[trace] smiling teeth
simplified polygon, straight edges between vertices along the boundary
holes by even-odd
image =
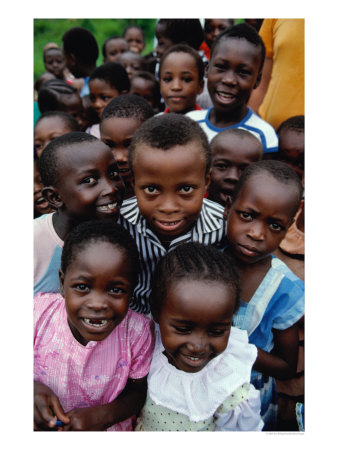
[[[198,360],[201,358],[197,357],[188,356],[188,358],[194,361]]]
[[[218,92],[218,93],[221,97],[228,98],[233,98],[234,96],[235,95],[223,93],[222,92]]]
[[[107,324],[108,321],[103,319],[101,320],[95,320],[91,319],[85,318],[83,319],[85,323],[95,327],[101,327]]]
[[[178,222],[179,224],[179,221],[171,222],[163,222],[162,220],[161,224],[162,223],[169,226],[176,225]]]
[[[113,210],[117,207],[117,203],[113,203],[113,204],[104,205],[102,206],[98,206],[98,210],[105,212],[109,210]]]

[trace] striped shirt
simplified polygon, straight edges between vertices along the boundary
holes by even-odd
[[[148,226],[146,220],[140,213],[137,202],[136,196],[124,201],[121,208],[120,222],[129,232],[136,242],[140,254],[141,268],[138,283],[134,292],[134,298],[130,304],[130,308],[138,312],[146,314],[150,314],[149,299],[151,291],[151,278],[158,260],[165,255],[167,251],[159,239]],[[219,204],[207,199],[203,199],[201,213],[193,227],[186,234],[179,236],[170,243],[168,252],[179,244],[190,242],[199,242],[206,245],[213,245],[221,249],[225,248],[226,242],[226,223],[223,218],[224,208]]]

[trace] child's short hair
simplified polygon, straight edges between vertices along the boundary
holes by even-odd
[[[303,188],[301,180],[297,173],[287,164],[283,162],[275,160],[261,160],[252,163],[247,166],[242,173],[235,187],[233,194],[233,203],[235,202],[236,198],[249,178],[260,173],[265,172],[267,173],[280,182],[287,185],[294,185],[297,195],[294,207],[290,213],[291,218],[293,218],[297,211],[302,198]]]
[[[202,59],[198,52],[193,48],[188,45],[184,44],[176,44],[168,49],[162,56],[160,60],[159,73],[160,77],[161,75],[161,69],[164,62],[164,61],[168,55],[174,52],[181,53],[186,53],[191,55],[195,60],[198,71],[198,77],[199,81],[203,81],[205,71],[205,67]]]
[[[139,26],[135,25],[131,25],[127,26],[124,30],[122,35],[124,39],[127,33],[130,29],[135,29],[139,30],[142,35],[143,41],[145,41],[145,37],[143,29]]]
[[[247,130],[239,128],[228,128],[220,132],[215,136],[213,138],[210,142],[210,147],[212,151],[213,148],[222,137],[226,136],[230,136],[232,135],[241,138],[246,138],[252,141],[253,144],[257,146],[257,150],[259,150],[263,157],[264,150],[261,142],[254,134]]]
[[[63,80],[55,78],[44,82],[39,91],[38,96],[38,104],[40,112],[42,113],[53,110],[53,111],[62,109],[59,98],[60,95],[71,95],[75,94],[79,95],[77,89]]]
[[[99,54],[98,46],[96,40],[94,36],[91,32],[84,28],[80,27],[74,27],[65,32],[62,38],[64,51],[68,55],[72,53],[84,64],[89,65],[95,65],[97,59]]]
[[[201,23],[199,19],[159,19],[158,24],[165,26],[165,30],[163,34],[168,38],[175,44],[182,43],[186,43],[195,49],[198,50],[204,39],[204,34],[203,29]]]
[[[39,169],[42,182],[44,186],[55,186],[58,181],[60,163],[58,155],[60,149],[67,146],[69,147],[75,144],[79,144],[83,142],[90,142],[99,141],[96,137],[84,132],[68,132],[70,133],[57,137],[48,144],[42,153],[39,160]]]
[[[120,92],[125,91],[129,91],[130,87],[130,83],[128,75],[125,69],[121,64],[114,62],[107,62],[95,68],[91,73],[89,81],[91,81],[95,79],[99,79],[103,80],[107,83],[112,87],[116,88]]]
[[[190,242],[176,246],[172,251],[167,253],[160,260],[156,266],[152,280],[152,290],[150,298],[151,311],[153,315],[158,316],[166,298],[171,285],[176,283],[181,280],[195,280],[219,282],[229,287],[233,292],[235,296],[235,312],[239,306],[240,292],[240,287],[238,275],[234,266],[226,255],[215,247],[207,246],[197,242]]]
[[[265,45],[262,39],[255,29],[250,25],[246,23],[241,23],[225,29],[222,33],[220,33],[217,37],[210,49],[210,61],[214,53],[219,44],[223,39],[230,38],[241,38],[245,39],[249,42],[256,46],[261,48],[261,59],[260,64],[259,71],[261,71],[264,63],[265,57]]]
[[[42,120],[46,118],[58,117],[59,118],[63,121],[67,128],[71,131],[79,131],[80,129],[79,125],[77,121],[73,116],[69,114],[64,111],[47,111],[40,116],[36,122],[35,126]]]
[[[206,163],[206,168],[205,173],[208,173],[211,165],[211,155],[210,148],[207,137],[205,133],[197,122],[183,115],[175,114],[162,114],[151,118],[145,121],[140,128],[136,130],[129,147],[129,167],[133,173],[133,162],[135,155],[136,148],[141,144],[145,144],[153,148],[164,150],[168,150],[178,145],[185,145],[192,141],[196,141],[200,142]]]
[[[38,77],[34,84],[34,89],[35,89],[38,94],[43,84],[52,79],[56,79],[56,76],[50,72],[46,72],[44,73]]]
[[[293,130],[299,132],[304,132],[304,115],[298,115],[290,117],[281,123],[277,130],[277,134],[280,135],[281,131],[288,130]]]
[[[137,119],[141,122],[143,122],[154,115],[153,109],[151,107],[146,101],[146,100],[139,96],[131,94],[126,94],[113,98],[104,109],[102,113],[101,122],[106,119],[113,117],[126,118],[133,118]]]
[[[106,50],[106,45],[109,41],[114,40],[124,40],[124,38],[118,35],[115,35],[108,37],[104,42],[102,46],[102,52],[104,59],[107,55]]]
[[[139,253],[135,242],[128,232],[118,224],[103,220],[89,220],[81,223],[69,232],[65,240],[62,252],[61,261],[61,271],[65,274],[68,267],[74,260],[78,252],[83,250],[89,243],[102,242],[107,242],[124,251],[131,268],[132,281],[133,287],[136,285],[139,269]]]

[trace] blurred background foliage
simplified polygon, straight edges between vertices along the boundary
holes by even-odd
[[[34,81],[45,71],[43,61],[43,47],[49,42],[55,42],[61,49],[62,43],[62,36],[68,29],[79,26],[85,28],[93,33],[97,41],[99,49],[99,57],[97,61],[97,65],[102,64],[102,46],[104,41],[111,35],[122,35],[124,29],[130,25],[137,25],[143,28],[145,36],[146,46],[143,52],[144,55],[152,51],[154,46],[154,36],[156,23],[156,19],[34,19]]]

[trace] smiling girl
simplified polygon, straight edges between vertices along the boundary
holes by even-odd
[[[68,235],[64,245],[60,272],[60,294],[37,294],[34,303],[34,430],[87,431],[93,430],[125,431],[132,430],[132,416],[138,413],[144,402],[146,391],[146,377],[149,369],[153,348],[152,326],[149,319],[128,309],[129,303],[137,277],[138,265],[138,251],[131,237],[119,225],[103,221],[89,221],[81,224]]]

